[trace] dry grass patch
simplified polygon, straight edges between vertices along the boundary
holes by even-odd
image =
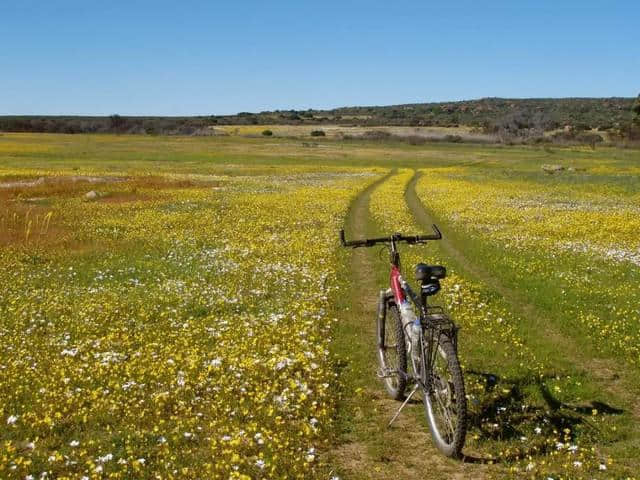
[[[124,182],[127,178],[119,177],[87,176],[42,176],[35,178],[29,178],[0,182],[0,198],[31,198],[36,197],[38,198],[56,196],[73,196],[87,191],[96,185],[108,184],[112,184]]]
[[[61,242],[64,238],[65,231],[56,221],[54,212],[44,206],[4,200],[0,198],[0,245],[23,245],[27,246],[55,244]]]

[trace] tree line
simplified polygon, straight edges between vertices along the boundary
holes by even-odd
[[[11,132],[74,133],[102,133],[164,135],[213,135],[215,125],[317,125],[334,124],[348,126],[435,126],[442,127],[471,126],[480,132],[493,135],[501,141],[520,141],[545,138],[544,132],[559,130],[555,134],[557,139],[585,143],[600,142],[603,138],[592,131],[607,132],[608,138],[619,139],[640,140],[640,94],[637,98],[502,99],[494,98],[455,102],[426,103],[377,107],[347,107],[330,110],[279,110],[255,113],[241,112],[235,115],[219,115],[184,117],[151,117],[111,115],[103,116],[0,116],[0,131]]]

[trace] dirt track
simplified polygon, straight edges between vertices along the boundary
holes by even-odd
[[[434,448],[422,412],[422,401],[408,405],[391,427],[387,428],[388,423],[400,404],[386,396],[386,392],[376,376],[375,327],[376,301],[379,288],[374,262],[380,262],[375,249],[354,249],[351,258],[351,295],[350,309],[341,320],[350,324],[350,331],[357,332],[350,340],[354,348],[366,350],[366,355],[352,357],[352,361],[359,363],[349,367],[360,371],[366,378],[358,400],[354,401],[350,413],[356,416],[356,428],[344,436],[343,441],[331,454],[332,462],[338,466],[345,479],[466,479],[485,478],[486,465],[447,459]],[[374,188],[387,179],[387,176],[360,194],[352,206],[346,222],[346,230],[349,238],[364,237],[369,233],[369,197]]]

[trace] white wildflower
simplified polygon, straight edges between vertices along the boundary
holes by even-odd
[[[222,363],[221,359],[219,358],[214,358],[205,364],[205,366],[217,367],[221,365]]]
[[[98,457],[97,460],[98,463],[105,463],[112,460],[113,458],[113,454],[111,453],[106,454],[106,455]]]

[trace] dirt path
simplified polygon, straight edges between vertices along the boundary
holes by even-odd
[[[375,323],[377,294],[380,288],[375,262],[381,262],[377,255],[377,249],[354,249],[350,262],[352,292],[348,309],[342,316],[338,334],[341,350],[346,356],[345,374],[355,386],[352,398],[346,398],[343,407],[343,428],[342,441],[330,455],[330,461],[337,466],[341,477],[348,479],[410,480],[415,479],[468,479],[483,478],[487,466],[462,462],[445,458],[433,447],[422,410],[422,403],[417,402],[408,406],[389,429],[387,424],[399,406],[398,402],[389,399],[380,381],[376,378]],[[346,221],[347,238],[355,238],[367,236],[370,230],[369,205],[370,194],[388,175],[362,192],[352,205]]]
[[[630,380],[632,373],[613,360],[604,358],[594,358],[593,352],[584,352],[572,338],[565,335],[554,326],[553,319],[530,303],[525,295],[502,283],[499,278],[486,271],[483,267],[469,258],[444,234],[441,245],[460,267],[473,277],[484,283],[503,297],[514,312],[518,314],[533,326],[533,330],[545,332],[543,336],[526,338],[528,343],[553,344],[556,354],[553,360],[574,365],[585,370],[594,381],[625,403],[621,407],[631,412],[634,417],[640,418],[640,407],[636,401],[638,393]],[[406,201],[418,224],[427,231],[434,220],[416,192],[416,185],[423,173],[417,172],[408,184],[405,194]]]

